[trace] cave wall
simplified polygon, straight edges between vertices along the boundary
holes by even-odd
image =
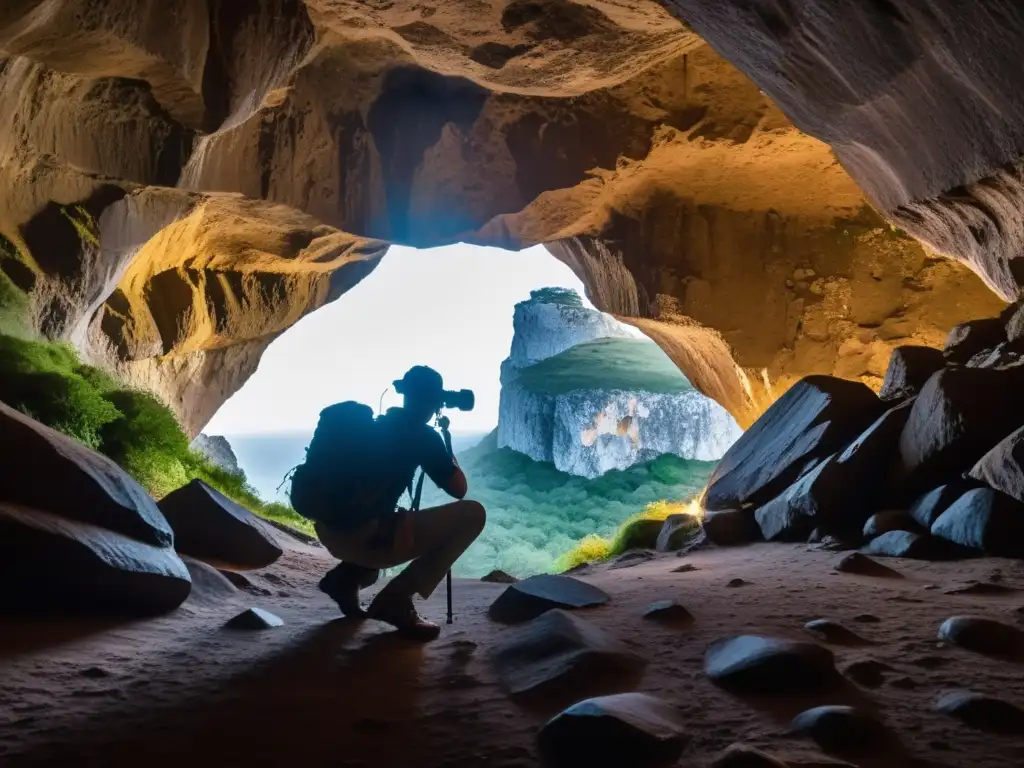
[[[829,126],[836,99],[800,111],[793,85],[763,83],[756,52],[733,51],[728,28],[734,18],[745,24],[774,3],[616,2],[609,0],[472,0],[373,2],[350,0],[148,0],[20,0],[0,10],[0,98],[12,108],[0,116],[0,231],[18,247],[0,265],[31,297],[33,325],[46,336],[71,339],[90,359],[166,398],[193,434],[245,380],[268,344],[301,316],[334,299],[369,273],[390,242],[421,246],[463,241],[514,248],[543,243],[580,273],[596,305],[647,331],[700,387],[748,424],[792,379],[823,371],[878,383],[889,348],[902,342],[937,344],[954,323],[997,311],[1002,303],[967,267],[937,256],[883,220],[872,204],[906,231],[960,257],[1006,299],[1009,285],[985,259],[929,236],[908,212],[926,196],[924,154],[904,161],[920,178],[904,198],[885,192]]]

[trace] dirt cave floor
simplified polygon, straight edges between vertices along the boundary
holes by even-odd
[[[0,766],[105,766],[262,765],[327,766],[487,766],[494,768],[537,765],[535,736],[554,708],[524,709],[507,697],[488,661],[488,651],[508,629],[487,620],[486,609],[505,586],[456,580],[456,620],[435,642],[422,646],[397,638],[382,624],[339,619],[335,606],[314,587],[331,562],[322,550],[295,546],[274,566],[251,575],[255,587],[219,601],[190,601],[173,614],[136,623],[0,620]],[[887,665],[879,687],[857,689],[862,704],[874,708],[903,741],[909,759],[870,758],[857,765],[1013,766],[1024,764],[1024,736],[999,736],[972,729],[932,709],[942,692],[965,687],[1024,704],[1024,667],[938,643],[937,628],[949,615],[972,614],[1017,622],[1024,599],[1024,563],[989,559],[944,563],[889,560],[906,578],[881,579],[834,572],[833,566],[843,555],[800,545],[763,544],[733,549],[706,549],[683,557],[661,556],[628,568],[598,569],[583,578],[611,593],[612,603],[581,614],[631,646],[650,662],[638,688],[666,698],[686,714],[692,739],[679,764],[704,767],[733,742],[751,743],[797,764],[813,764],[814,744],[785,734],[790,717],[804,707],[838,701],[746,701],[717,688],[703,673],[703,652],[716,638],[753,632],[813,641],[802,625],[819,617],[837,621],[872,642],[858,647],[831,645],[841,673],[857,662],[874,660]],[[639,617],[645,605],[662,598],[677,598],[697,619],[686,629],[666,628]],[[246,632],[223,628],[226,620],[248,606],[263,607],[284,619],[282,628]],[[1011,589],[1000,595],[945,594],[973,582],[995,581]],[[423,607],[430,619],[444,621],[444,588]],[[697,570],[673,572],[687,562]]]

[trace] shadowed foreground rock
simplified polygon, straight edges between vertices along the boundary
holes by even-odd
[[[171,528],[146,490],[111,460],[76,441],[0,403],[0,500],[44,511],[110,530],[158,547],[170,546],[173,536]]]
[[[560,610],[551,610],[526,624],[511,630],[493,652],[493,663],[502,682],[511,694],[531,697],[581,694],[610,693],[618,690],[646,665],[645,661],[608,633],[583,619]]]
[[[238,595],[239,589],[225,574],[213,567],[201,561],[195,560],[183,555],[181,558],[187,569],[192,582],[192,587],[189,596],[189,603],[209,606],[222,604],[226,600],[230,599]]]
[[[838,677],[832,652],[816,644],[759,636],[746,635],[714,642],[706,651],[704,661],[705,671],[711,680],[725,688],[739,692],[775,695],[823,689],[837,683]]]
[[[933,524],[931,530],[934,536],[965,548],[1007,557],[1024,557],[1024,503],[991,488],[980,488],[968,491],[943,512]]]
[[[228,629],[245,630],[258,630],[276,628],[282,626],[284,622],[276,615],[258,607],[251,607],[229,620],[225,625]]]
[[[833,705],[816,707],[801,713],[792,720],[792,727],[794,731],[808,735],[825,750],[843,753],[862,753],[891,748],[896,741],[893,735],[873,714],[854,707]]]
[[[855,552],[845,556],[834,566],[836,571],[858,575],[885,578],[904,578],[901,573],[868,557],[863,554]]]
[[[863,550],[866,554],[875,556],[927,560],[946,560],[963,553],[950,542],[931,535],[902,530],[891,530],[871,540]]]
[[[146,615],[173,610],[189,596],[191,585],[189,571],[173,550],[132,539],[119,533],[49,513],[0,502],[0,578],[5,586],[0,592],[0,603],[3,607],[32,612],[111,613]]]
[[[653,602],[643,610],[643,618],[663,624],[681,626],[693,623],[694,617],[685,607],[672,598]]]
[[[1024,732],[1024,710],[1010,702],[994,697],[962,690],[948,693],[939,698],[935,706],[937,711],[955,718],[974,728],[987,731],[1012,735],[1018,735]]]
[[[528,621],[554,608],[573,609],[593,607],[607,603],[611,599],[605,592],[587,583],[568,576],[556,575],[538,575],[510,585],[491,605],[488,614],[493,620],[508,624],[513,624]]]
[[[1016,661],[1024,661],[1024,633],[1016,627],[988,618],[973,616],[954,616],[943,622],[938,631],[938,639],[978,653]]]
[[[899,347],[892,351],[883,383],[878,393],[880,399],[887,401],[896,400],[903,400],[917,395],[927,380],[945,365],[946,359],[941,351],[932,347],[906,345]]]
[[[269,566],[281,556],[282,550],[274,534],[269,527],[250,512],[201,480],[196,479],[166,496],[159,502],[159,506],[174,531],[176,549],[184,554],[233,569],[255,569]]]
[[[625,693],[581,701],[565,710],[548,722],[541,731],[538,738],[540,752],[546,763],[556,768],[575,768],[579,766],[635,766],[639,768],[666,768],[675,764],[689,740],[685,734],[683,718],[675,709],[658,698],[643,693]]]

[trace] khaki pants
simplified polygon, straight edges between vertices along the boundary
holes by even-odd
[[[388,583],[382,592],[410,597],[416,594],[428,598],[457,560],[483,530],[486,515],[483,506],[476,501],[463,500],[414,512],[400,512],[394,540],[381,546],[374,546],[379,523],[372,521],[356,531],[341,532],[321,522],[314,524],[320,540],[332,555],[345,562],[373,569],[389,568],[411,561],[403,571]]]

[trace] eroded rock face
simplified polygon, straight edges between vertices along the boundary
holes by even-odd
[[[996,314],[1002,304],[962,266],[934,257],[868,209],[869,199],[910,232],[966,260],[1005,298],[1017,286],[1007,259],[1017,230],[999,211],[1016,210],[1012,168],[981,184],[979,176],[1016,156],[998,126],[1009,126],[1012,110],[990,125],[978,92],[948,86],[949,74],[913,57],[921,39],[945,40],[964,24],[907,43],[893,22],[870,10],[841,10],[826,36],[843,65],[860,67],[865,52],[845,56],[853,39],[842,24],[880,25],[885,43],[869,51],[884,64],[859,74],[882,84],[912,66],[942,93],[941,126],[991,125],[991,135],[920,137],[906,101],[883,115],[814,68],[789,89],[778,84],[797,65],[761,66],[772,51],[742,45],[752,28],[773,37],[804,22],[800,18],[764,23],[748,3],[701,0],[606,2],[516,0],[484,7],[470,0],[368,3],[351,0],[191,0],[170,7],[152,0],[25,0],[0,11],[0,96],[9,107],[0,118],[0,230],[18,250],[0,253],[0,267],[32,300],[33,323],[48,336],[70,339],[91,358],[169,401],[193,435],[254,370],[265,347],[304,314],[334,299],[369,273],[390,242],[427,246],[462,240],[514,248],[543,242],[582,276],[597,307],[629,320],[658,342],[699,389],[719,401],[746,427],[787,385],[809,373],[828,373],[880,386],[890,349],[901,344],[939,345],[950,327],[972,317]],[[864,194],[821,142],[800,132],[766,94],[808,131],[831,143]],[[999,46],[966,63],[986,74]],[[934,197],[967,182],[967,200]],[[913,25],[937,24],[907,10]],[[965,147],[951,159],[937,147]],[[735,5],[738,21],[719,24]]]

